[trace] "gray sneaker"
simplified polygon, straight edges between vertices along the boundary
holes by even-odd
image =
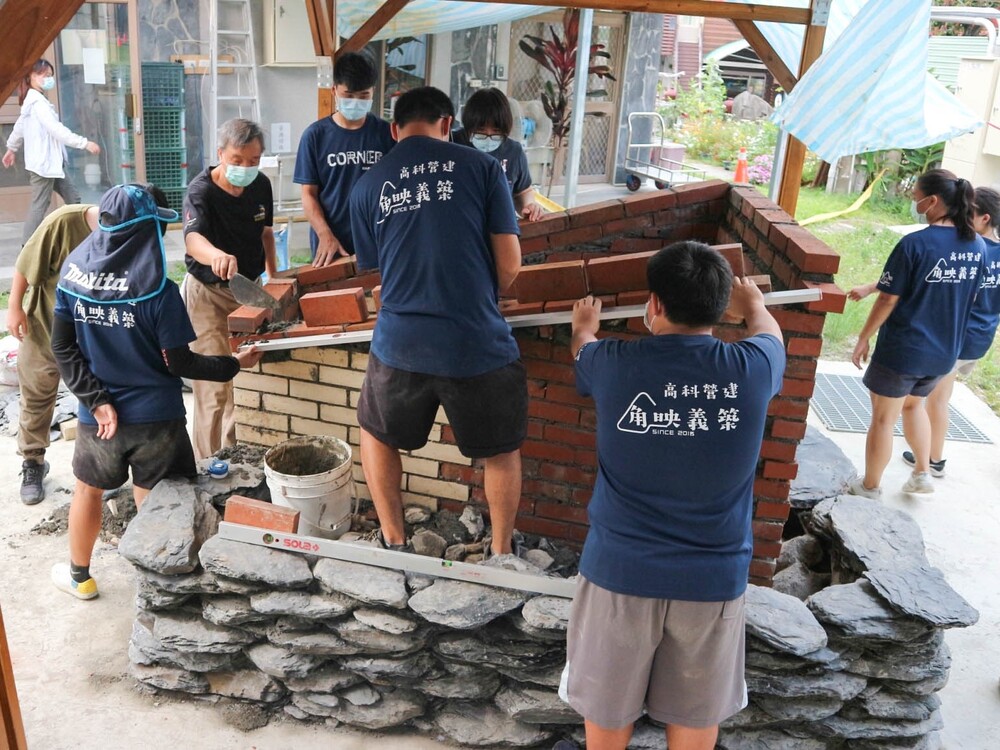
[[[848,494],[859,496],[875,500],[880,500],[882,495],[881,488],[870,489],[865,487],[863,476],[858,475],[850,482],[847,488]]]
[[[49,464],[46,460],[40,464],[32,459],[23,460],[21,473],[22,479],[20,490],[20,497],[22,502],[27,505],[34,505],[40,503],[44,498],[43,480],[49,470]]]
[[[909,478],[902,487],[902,491],[906,493],[921,494],[931,494],[935,491],[928,472],[913,472]]]

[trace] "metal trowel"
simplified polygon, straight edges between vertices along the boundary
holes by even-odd
[[[241,274],[237,273],[229,280],[229,287],[237,301],[241,304],[278,311],[279,303],[259,285],[255,282]]]

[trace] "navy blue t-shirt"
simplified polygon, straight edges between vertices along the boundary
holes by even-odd
[[[511,197],[497,160],[469,148],[423,136],[405,138],[358,182],[350,201],[358,269],[379,269],[381,273],[381,305],[370,350],[383,362],[400,370],[449,377],[473,377],[502,367],[520,358],[518,347],[498,307],[498,284],[490,234],[520,234]]]
[[[513,195],[517,195],[531,188],[532,182],[530,171],[526,155],[523,148],[519,142],[507,137],[497,149],[488,154],[499,161]],[[454,142],[474,148],[464,129],[453,131],[452,136]]]
[[[319,197],[328,224],[335,237],[349,253],[355,253],[349,209],[350,195],[357,181],[395,145],[387,122],[369,114],[363,126],[355,130],[344,129],[329,116],[317,121],[305,130],[299,144],[293,177],[294,183],[320,186]],[[310,228],[310,245],[314,255],[318,245],[318,236]]]
[[[871,360],[898,373],[927,377],[946,374],[952,369],[961,349],[969,317],[984,268],[985,243],[978,235],[968,242],[960,239],[954,227],[933,225],[904,237],[898,242],[886,262],[876,289],[900,298],[880,330]]]
[[[959,358],[965,360],[974,360],[982,358],[987,352],[992,344],[1000,321],[1000,242],[984,238],[986,249],[984,270],[980,278],[980,284],[977,296],[973,305]]]
[[[591,582],[611,591],[634,596],[693,601],[727,601],[739,597],[746,588],[753,543],[751,528],[753,485],[769,400],[780,391],[786,359],[782,341],[765,333],[730,345],[708,335],[658,335],[627,342],[611,338],[583,346],[576,359],[577,392],[593,397],[597,411],[598,473],[588,510],[590,525],[580,564],[580,572]]]
[[[135,424],[173,420],[185,417],[181,379],[169,374],[161,351],[186,346],[197,339],[177,286],[168,279],[164,290],[156,297],[136,303],[119,304],[86,302],[57,289],[55,315],[61,319],[74,323],[79,347],[87,362],[88,368],[107,390],[120,424]],[[81,402],[78,414],[81,423],[95,426],[96,420]]]

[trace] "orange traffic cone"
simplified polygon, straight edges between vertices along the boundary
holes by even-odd
[[[747,152],[745,146],[739,149],[736,169],[734,179],[734,183],[749,183]]]

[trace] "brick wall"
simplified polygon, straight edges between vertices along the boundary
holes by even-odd
[[[844,294],[832,284],[839,257],[756,190],[713,181],[576,208],[524,226],[521,244],[525,265],[580,260],[653,250],[680,239],[698,239],[712,244],[741,243],[746,274],[771,274],[774,290],[819,286],[825,292],[823,301],[772,309],[785,334],[788,366],[782,391],[771,404],[755,482],[754,555],[750,573],[753,583],[770,582],[788,512],[789,481],[796,476],[795,451],[804,431],[826,313],[843,310]],[[587,527],[586,509],[596,472],[596,420],[592,402],[575,394],[568,324],[515,330],[527,370],[530,401],[528,435],[523,451],[524,482],[517,526],[522,530],[582,543]],[[293,349],[237,377],[238,440],[271,445],[301,434],[330,434],[346,440],[355,448],[355,477],[361,497],[368,497],[357,451],[359,432],[354,414],[367,360],[367,344],[342,347]],[[427,447],[403,457],[404,502],[460,510],[469,500],[485,506],[481,466],[458,453],[450,428],[440,412]],[[603,328],[602,335],[632,337],[646,334],[640,319]],[[735,341],[746,336],[741,324],[722,324],[714,331],[722,340]],[[609,304],[637,304],[646,295],[632,291],[606,297]],[[561,301],[542,301],[545,310],[567,309]],[[503,304],[513,315],[522,304],[512,300]],[[630,269],[622,264],[623,284]]]

